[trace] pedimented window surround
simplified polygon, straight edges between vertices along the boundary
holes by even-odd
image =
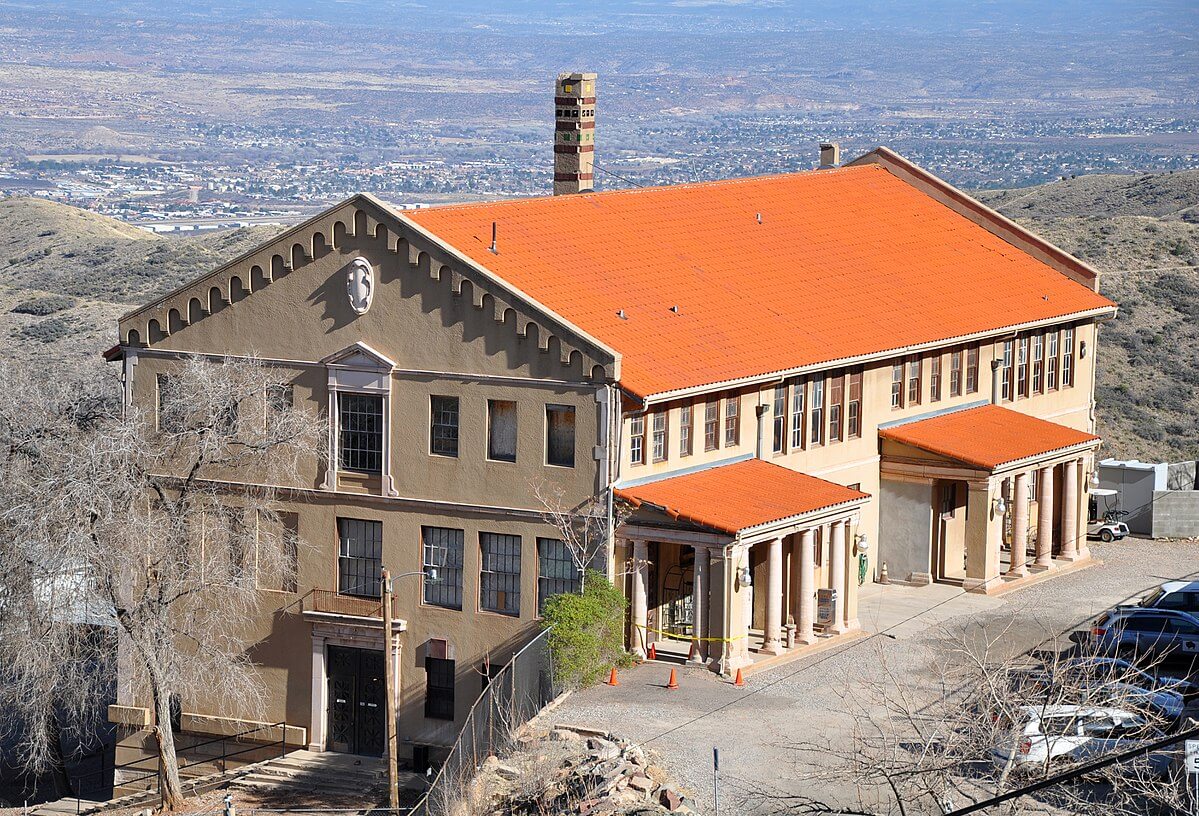
[[[334,491],[339,489],[341,480],[347,476],[339,470],[339,436],[341,423],[338,394],[358,394],[379,396],[383,398],[382,463],[380,478],[380,494],[388,496],[398,496],[391,471],[391,445],[392,374],[396,363],[364,343],[355,344],[322,360],[327,369],[328,398],[328,414],[330,422],[328,465],[322,489]]]

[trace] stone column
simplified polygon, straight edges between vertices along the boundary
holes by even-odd
[[[782,625],[783,577],[782,540],[780,536],[770,540],[768,544],[767,581],[767,602],[764,638],[762,651],[768,654],[779,654],[782,650]]]
[[[846,624],[848,612],[848,593],[846,581],[847,534],[848,522],[843,520],[832,523],[830,527],[830,588],[836,592],[836,613],[830,629],[835,634],[844,633],[848,628]]]
[[[325,637],[313,635],[312,639],[311,714],[308,750],[318,752],[325,751],[325,733],[327,698],[326,665],[325,660]]]
[[[1000,549],[1003,531],[1003,516],[995,511],[994,500],[1003,493],[1000,484],[992,484],[988,481],[968,482],[966,538],[966,576],[963,587],[969,591],[982,592],[992,591],[998,584],[997,579],[1000,573]]]
[[[800,532],[800,567],[798,609],[796,638],[799,643],[810,644],[815,642],[814,625],[815,589],[814,580],[814,528],[808,528]]]
[[[1052,559],[1054,502],[1054,470],[1052,466],[1040,468],[1038,479],[1038,528],[1034,568],[1041,570],[1050,569],[1053,565]]]
[[[1012,506],[1010,510],[1012,517],[1011,561],[1007,575],[1011,577],[1020,577],[1028,574],[1026,564],[1027,554],[1029,514],[1029,494],[1028,475],[1025,471],[1015,474],[1012,496]]]
[[[1062,520],[1062,535],[1061,558],[1067,561],[1079,561],[1079,524],[1080,508],[1078,488],[1079,482],[1080,459],[1063,463]]]
[[[708,622],[707,617],[709,606],[710,578],[710,561],[707,547],[695,545],[694,550],[693,589],[693,627],[694,659],[703,663],[707,655],[707,643],[704,639],[708,633]]]
[[[633,540],[632,551],[633,555],[631,613],[632,631],[631,635],[632,645],[631,651],[636,657],[644,659],[646,655],[646,648],[649,641],[647,629],[648,611],[647,607],[648,549],[646,540]]]

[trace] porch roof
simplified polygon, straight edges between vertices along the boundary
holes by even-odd
[[[734,535],[743,530],[868,498],[868,494],[757,459],[751,459],[636,486],[616,489],[616,495],[637,507],[645,504],[659,507],[671,516]]]
[[[1101,442],[1100,437],[999,406],[987,404],[879,430],[879,436],[970,465],[989,470],[1026,459],[1033,459],[1073,448],[1088,449]]]

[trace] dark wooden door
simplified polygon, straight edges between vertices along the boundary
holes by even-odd
[[[377,756],[382,755],[385,742],[385,669],[382,651],[328,646],[328,751]]]

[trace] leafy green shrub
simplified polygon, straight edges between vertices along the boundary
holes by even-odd
[[[585,589],[582,594],[563,594],[547,598],[542,616],[542,628],[553,627],[548,637],[548,644],[558,677],[568,686],[584,687],[595,683],[604,677],[612,666],[630,666],[633,658],[623,649],[626,600],[601,572],[588,570],[585,577]]]
[[[27,300],[17,304],[11,309],[12,313],[40,316],[47,316],[73,307],[76,303],[76,299],[63,295],[48,295]]]

